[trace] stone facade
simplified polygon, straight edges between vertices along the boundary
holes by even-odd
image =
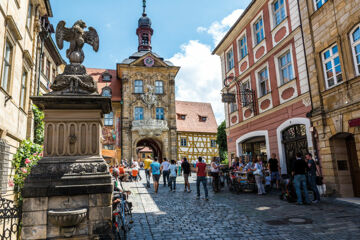
[[[360,0],[329,0],[317,9],[311,0],[299,1],[307,62],[313,109],[311,118],[318,147],[322,170],[328,192],[345,197],[360,196],[360,126],[359,122],[360,116],[360,81],[358,65],[360,61],[355,55],[359,53],[355,46],[359,46],[358,39],[360,19]],[[326,54],[330,54],[331,61],[333,65],[339,64],[335,71],[330,65]],[[338,51],[333,51],[336,45]]]
[[[312,135],[310,131],[310,120],[306,115],[311,109],[311,104],[302,35],[297,0],[284,0],[283,4],[275,0],[258,0],[251,2],[249,6],[232,27],[213,52],[220,56],[222,67],[223,93],[233,93],[236,97],[236,102],[229,104],[225,104],[225,115],[227,130],[229,156],[260,155],[263,160],[267,160],[272,153],[276,153],[280,162],[282,173],[290,173],[293,159],[298,151],[304,154],[309,151],[313,151]],[[297,132],[292,137],[291,132]],[[277,9],[275,12],[275,4],[277,4]]]
[[[0,33],[0,123],[0,140],[6,144],[9,149],[5,154],[0,153],[0,167],[1,189],[2,194],[5,194],[9,189],[8,185],[12,156],[16,151],[21,141],[33,135],[27,134],[27,130],[32,123],[28,124],[28,119],[31,119],[31,104],[28,96],[36,95],[36,83],[37,59],[36,55],[40,28],[40,21],[39,16],[52,16],[51,8],[48,1],[11,0],[13,1],[0,1],[0,24],[1,28]]]
[[[177,146],[175,100],[175,77],[179,69],[152,52],[143,51],[137,53],[137,56],[133,56],[122,63],[117,65],[117,74],[122,83],[122,96],[123,100],[122,111],[122,158],[129,160],[136,159],[138,155],[136,151],[137,147],[146,145],[154,149],[154,156],[161,158],[176,159],[177,155]],[[151,58],[154,62],[151,68],[145,65],[144,60]],[[142,81],[142,86],[139,91],[135,90],[135,81]],[[162,82],[163,90],[157,92],[156,87],[156,82]],[[163,118],[157,114],[157,109],[163,109]],[[136,116],[136,109],[142,109],[142,116]]]

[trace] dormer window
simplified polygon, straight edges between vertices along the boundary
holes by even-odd
[[[107,71],[103,73],[102,76],[102,80],[105,82],[110,82],[112,77],[112,75],[108,72]]]
[[[104,87],[102,90],[102,91],[101,95],[105,97],[111,97],[111,89],[108,87]]]
[[[186,119],[186,115],[184,114],[177,114],[178,121],[179,120],[185,120]]]
[[[184,119],[185,121],[186,117],[185,115],[181,115],[180,117],[183,121]]]
[[[199,121],[202,122],[206,122],[207,118],[206,116],[199,116]]]

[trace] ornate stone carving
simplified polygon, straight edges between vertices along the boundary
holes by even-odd
[[[302,103],[305,104],[303,105],[307,107],[311,105],[311,101],[310,97],[305,97],[307,98],[302,99]]]
[[[148,91],[140,96],[145,105],[150,109],[153,108],[151,107],[157,103],[157,96],[156,96],[154,91],[154,87],[150,85],[147,85],[147,87]]]
[[[132,122],[132,131],[138,131],[140,136],[149,136],[160,135],[163,131],[167,131],[169,130],[168,126],[167,121],[163,120],[147,119],[149,120],[136,120]]]

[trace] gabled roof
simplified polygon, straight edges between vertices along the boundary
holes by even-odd
[[[210,133],[217,133],[217,128],[218,126],[210,103],[196,102],[176,101],[176,111],[177,115],[176,123],[178,132],[189,132]],[[200,117],[207,117],[205,122],[200,121]],[[179,115],[186,115],[185,120],[182,120]]]
[[[111,100],[114,101],[121,101],[122,99],[121,84],[121,80],[117,78],[116,71],[117,70],[107,69],[87,68],[87,73],[91,76],[92,76],[95,82],[97,82],[97,86],[99,94],[101,94],[103,88],[107,86],[111,88],[112,93],[112,97]],[[111,77],[111,81],[105,83],[102,79],[102,75],[107,72],[113,77]]]
[[[142,58],[146,55],[152,55],[157,59],[164,63],[168,66],[174,66],[172,62],[164,60],[162,57],[155,53],[151,51],[138,51],[140,52],[136,52],[130,56],[130,57],[123,60],[121,64],[130,64],[134,63],[141,58]]]

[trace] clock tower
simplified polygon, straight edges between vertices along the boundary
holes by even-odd
[[[139,41],[138,51],[151,51],[152,49],[151,42],[151,38],[153,34],[153,30],[151,27],[151,19],[147,16],[146,11],[146,0],[143,0],[143,13],[138,22],[138,27],[136,33],[138,36],[138,43]]]

